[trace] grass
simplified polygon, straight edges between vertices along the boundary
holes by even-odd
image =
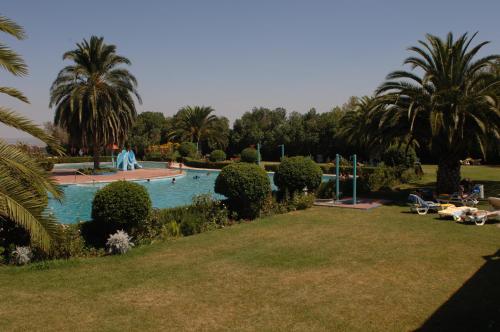
[[[460,329],[472,323],[475,330],[499,329],[500,291],[500,259],[492,257],[500,247],[500,228],[493,224],[481,227],[462,225],[449,221],[439,221],[435,215],[421,216],[407,213],[407,207],[392,205],[368,211],[328,208],[315,208],[272,217],[194,236],[138,248],[125,256],[50,262],[18,268],[0,267],[0,293],[3,299],[0,314],[0,330],[156,330],[370,330],[377,331],[427,329],[450,330],[453,324]],[[466,168],[462,173],[478,181],[500,182],[498,168]],[[423,186],[434,179],[430,176],[422,181]]]

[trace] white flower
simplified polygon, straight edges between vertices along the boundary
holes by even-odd
[[[109,236],[106,245],[108,253],[113,254],[123,254],[130,250],[134,245],[131,241],[132,238],[125,232],[122,230],[120,230],[115,233]]]

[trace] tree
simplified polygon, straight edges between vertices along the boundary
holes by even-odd
[[[387,81],[378,88],[377,93],[382,106],[379,110],[383,115],[379,127],[387,132],[392,132],[393,137],[404,137],[409,141],[428,146],[431,153],[438,161],[437,184],[437,192],[446,193],[457,191],[460,180],[460,165],[459,160],[464,158],[478,146],[484,155],[488,133],[498,136],[500,128],[500,111],[498,105],[498,89],[500,78],[487,70],[494,62],[500,59],[499,54],[478,58],[477,53],[490,42],[483,42],[471,47],[475,34],[471,38],[465,33],[456,40],[451,32],[444,40],[436,36],[426,35],[426,41],[419,41],[420,45],[408,48],[414,54],[406,59],[404,63],[410,65],[413,70],[418,68],[418,72],[396,71],[387,75]],[[405,128],[403,135],[400,128]]]
[[[199,151],[201,147],[201,143],[207,141],[213,144],[218,143],[224,145],[224,142],[227,142],[227,133],[222,132],[220,129],[220,123],[217,117],[212,113],[215,111],[213,108],[204,106],[187,106],[180,109],[174,117],[173,121],[175,129],[171,131],[170,136],[172,139],[185,140],[195,143]]]
[[[131,146],[133,148],[137,149],[137,157],[142,158],[144,155],[147,148],[152,145],[158,145],[166,142],[167,135],[171,130],[172,122],[172,118],[165,118],[164,114],[160,112],[143,112],[138,115],[129,135],[128,142]]]
[[[99,168],[99,161],[102,148],[108,144],[114,143],[123,144],[129,130],[132,126],[137,115],[135,104],[134,95],[141,104],[141,99],[136,89],[137,85],[137,80],[129,71],[121,66],[131,64],[130,60],[116,53],[116,46],[105,44],[102,37],[92,36],[88,42],[85,38],[82,43],[76,43],[77,48],[67,52],[63,55],[63,60],[69,60],[74,62],[61,70],[52,85],[50,92],[50,107],[55,106],[55,124],[65,128],[72,137],[76,137],[82,144],[93,146],[94,168]]]
[[[0,230],[16,225],[27,231],[30,235],[32,242],[44,250],[48,250],[58,234],[59,229],[57,221],[45,212],[48,199],[47,193],[51,193],[56,198],[61,198],[62,192],[51,178],[48,173],[43,170],[38,163],[25,152],[0,140]],[[61,152],[55,139],[27,119],[3,107],[0,107],[0,123],[28,133],[50,145],[57,152]],[[16,52],[0,42],[0,66],[16,76],[24,76],[28,74],[28,69],[23,59]],[[20,26],[6,17],[0,16],[0,31],[8,34],[20,40],[25,38],[24,29]],[[21,91],[10,87],[0,87],[0,92],[24,102],[28,103],[28,100]]]

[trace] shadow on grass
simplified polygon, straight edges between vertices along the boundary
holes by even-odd
[[[427,320],[417,331],[500,331],[500,249],[496,253],[490,256],[484,256],[485,262],[481,268],[446,302],[433,313]]]

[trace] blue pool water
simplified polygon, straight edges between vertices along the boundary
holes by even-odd
[[[193,196],[207,193],[212,195],[217,198],[223,198],[222,196],[215,194],[214,189],[215,180],[219,172],[217,171],[185,170],[186,175],[176,178],[176,183],[172,184],[170,179],[152,180],[149,182],[145,181],[135,181],[146,187],[150,195],[154,207],[161,208],[175,207],[191,203]],[[95,193],[106,185],[105,183],[90,185],[68,185],[63,187],[64,191],[64,199],[60,202],[50,198],[48,207],[51,213],[53,213],[61,223],[76,223],[79,221],[86,221],[91,219],[91,204]],[[77,168],[88,167],[87,165],[79,164],[70,164],[66,165],[57,165],[57,169],[66,168]],[[145,167],[150,168],[165,168],[165,163],[146,163],[141,164]],[[269,174],[272,185],[273,183],[272,174]],[[198,176],[198,179],[194,179],[193,176]]]

